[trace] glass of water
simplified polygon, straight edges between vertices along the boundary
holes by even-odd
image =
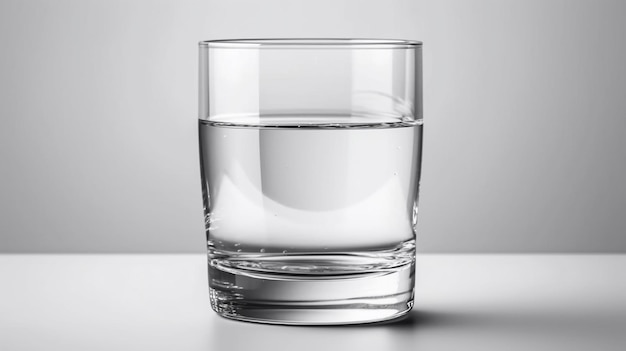
[[[233,319],[278,324],[349,324],[388,320],[407,314],[413,303],[416,222],[421,159],[422,131],[421,43],[416,41],[359,39],[250,39],[246,40],[213,40],[200,43],[199,133],[202,183],[208,251],[208,264],[211,306],[219,315]]]

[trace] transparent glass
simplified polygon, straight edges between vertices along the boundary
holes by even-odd
[[[414,283],[415,231],[421,160],[422,131],[421,42],[399,40],[340,39],[252,39],[204,41],[200,43],[199,125],[201,170],[209,264],[210,304],[218,314],[232,319],[282,324],[345,324],[381,321],[395,318],[407,313],[412,308]]]

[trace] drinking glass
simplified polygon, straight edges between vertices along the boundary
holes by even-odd
[[[208,252],[209,285],[211,306],[220,315],[232,319],[281,324],[348,324],[381,321],[395,318],[407,313],[413,304],[416,223],[422,140],[422,107],[421,42],[402,40],[348,39],[244,39],[204,41],[200,43],[199,130],[201,173]]]

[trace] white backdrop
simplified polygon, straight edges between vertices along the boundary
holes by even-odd
[[[418,244],[422,252],[626,252],[626,153],[626,80],[625,1],[510,0],[378,1],[181,0],[177,1],[11,0],[0,2],[0,168],[0,252],[202,252],[205,248],[197,147],[197,41],[208,39],[252,37],[368,37],[414,39],[424,41],[425,142]]]

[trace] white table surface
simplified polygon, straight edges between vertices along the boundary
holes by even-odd
[[[231,321],[219,317],[210,310],[207,291],[206,260],[205,255],[0,255],[0,350],[224,350],[422,350],[626,350],[626,255],[418,255],[415,308],[408,318],[396,323],[361,326],[327,327],[284,327]]]

